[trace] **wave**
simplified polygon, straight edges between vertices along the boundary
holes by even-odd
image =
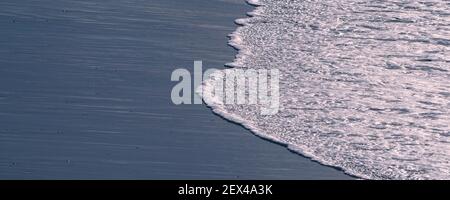
[[[214,112],[225,118],[242,125],[259,136],[287,146],[291,150],[326,165],[337,167],[349,174],[368,179],[450,179],[450,59],[450,8],[450,3],[440,0],[423,2],[411,1],[387,1],[337,0],[331,1],[309,0],[249,0],[248,3],[255,6],[255,10],[249,13],[249,18],[235,20],[240,26],[230,37],[230,45],[238,50],[235,60],[225,66],[246,69],[280,69],[281,108],[279,113],[271,117],[258,114],[258,105],[227,105],[208,95],[202,96]],[[215,83],[213,78],[203,81],[203,92],[212,90]]]

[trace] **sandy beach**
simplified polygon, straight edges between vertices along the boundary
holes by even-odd
[[[224,64],[233,61],[236,51],[227,45],[227,36],[236,29],[234,21],[253,9],[242,0],[158,0],[142,1],[138,0],[116,1],[53,1],[45,0],[35,3],[28,1],[3,0],[0,4],[0,86],[0,179],[352,179],[338,169],[325,166],[289,151],[284,147],[256,137],[249,131],[214,114],[204,105],[174,105],[170,98],[170,92],[175,83],[170,81],[171,72],[178,68],[192,69],[194,60],[203,60],[203,68],[223,68]]]

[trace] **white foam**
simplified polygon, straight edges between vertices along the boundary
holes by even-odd
[[[449,14],[444,1],[434,0],[434,6],[414,2],[415,9],[409,13],[400,9],[408,4],[394,1],[378,2],[336,0],[331,2],[286,0],[252,0],[247,3],[258,6],[247,19],[238,19],[235,23],[243,25],[230,35],[229,44],[239,51],[234,61],[226,66],[238,68],[279,68],[282,75],[280,80],[281,110],[277,116],[259,116],[258,106],[225,105],[210,95],[203,96],[214,112],[249,129],[258,136],[286,145],[290,149],[324,164],[340,168],[348,173],[362,178],[381,179],[450,179],[450,61],[450,49],[449,44],[441,41],[450,41],[449,35],[439,25],[450,24],[450,19],[444,17]],[[209,79],[202,84],[207,95],[214,86],[214,82]],[[430,14],[429,9],[435,10]]]
[[[258,0],[247,0],[247,3],[254,6],[262,6],[263,4]]]

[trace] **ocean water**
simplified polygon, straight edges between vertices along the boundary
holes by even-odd
[[[246,127],[259,136],[285,144],[292,150],[327,165],[338,167],[348,173],[362,178],[375,179],[450,179],[450,1],[438,0],[421,1],[413,0],[393,0],[379,1],[345,0],[322,1],[318,0],[252,0],[248,2],[256,6],[248,18],[235,20],[240,26],[231,36],[230,45],[240,50],[235,60],[227,65],[234,68],[269,69],[278,68],[281,74],[280,81],[281,108],[279,114],[272,116],[259,115],[259,106],[239,105],[225,105],[213,102],[209,104],[215,112]],[[204,81],[205,89],[214,87],[213,82]]]

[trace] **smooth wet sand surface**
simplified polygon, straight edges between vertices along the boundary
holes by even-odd
[[[226,45],[227,35],[235,30],[234,19],[242,17],[253,8],[238,0],[158,0],[142,1],[138,0],[118,1],[42,1],[38,4],[32,1],[2,0],[0,4],[0,112],[0,179],[237,179],[346,179],[350,177],[335,169],[326,167],[288,151],[283,147],[258,138],[240,126],[226,121],[215,115],[204,105],[175,106],[171,103],[170,92],[175,83],[170,81],[171,72],[177,68],[192,68],[193,60],[203,60],[205,68],[219,68],[225,63],[232,61],[236,52]]]

